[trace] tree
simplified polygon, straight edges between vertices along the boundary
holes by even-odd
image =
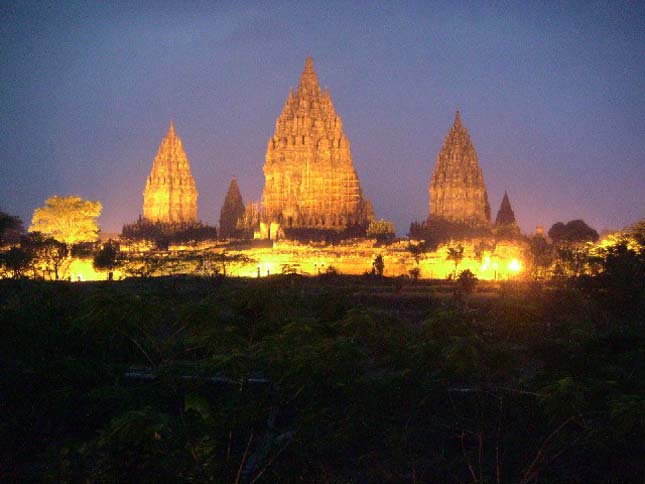
[[[576,242],[597,241],[599,237],[597,231],[588,226],[583,220],[578,219],[576,220],[572,220],[565,224],[561,222],[557,222],[549,229],[548,234],[551,239],[556,243],[565,242]]]
[[[103,207],[99,201],[88,201],[76,196],[68,196],[64,197],[54,196],[46,200],[44,207],[35,209],[29,232],[40,232],[57,240],[67,246],[69,255],[71,255],[71,245],[82,242],[93,242],[97,240],[99,230],[96,219],[101,213]]]
[[[393,223],[383,219],[378,220],[374,220],[370,221],[369,225],[366,231],[367,237],[371,238],[375,238],[378,242],[390,241],[394,239],[395,235],[395,227]]]
[[[212,251],[208,251],[198,256],[197,270],[208,277],[221,276],[226,276],[246,265],[253,263],[253,259],[243,254],[235,253],[230,253],[226,251],[218,252]]]
[[[384,274],[384,261],[383,256],[379,254],[374,259],[372,265],[372,273],[381,276]]]
[[[180,255],[170,253],[146,252],[148,253],[130,254],[123,258],[120,264],[121,270],[127,277],[146,278],[155,276],[168,275],[175,273],[179,267],[183,262]]]
[[[197,222],[168,223],[156,221],[155,222],[144,219],[140,217],[136,222],[129,224],[125,224],[122,229],[121,240],[127,239],[134,242],[153,242],[158,250],[167,250],[170,244],[192,244],[207,240],[214,240],[218,237],[216,228]]]
[[[464,248],[460,243],[454,246],[448,247],[448,251],[447,260],[451,260],[454,262],[454,266],[453,277],[457,277],[456,276],[457,269],[459,264],[463,258]]]
[[[0,276],[14,279],[18,279],[25,277],[25,273],[30,269],[33,257],[28,251],[21,247],[13,247],[8,250],[0,253]]]
[[[476,276],[468,268],[460,273],[457,279],[457,282],[460,293],[469,294],[473,291],[476,284],[478,280]]]
[[[418,265],[423,255],[427,248],[424,243],[419,243],[415,244],[411,243],[408,243],[407,249],[410,253],[414,259],[415,263]]]
[[[104,271],[108,271],[108,280],[113,280],[113,272],[115,268],[119,266],[121,262],[120,253],[120,248],[118,243],[110,239],[109,241],[105,243],[101,249],[95,254],[93,261],[93,266],[95,270]]]
[[[27,251],[31,256],[31,266],[34,277],[47,278],[57,280],[64,278],[71,261],[68,256],[68,247],[63,243],[58,241],[51,237],[46,237],[42,234],[38,232],[32,232],[21,240],[21,248]]]
[[[544,237],[538,235],[530,239],[529,240],[529,247],[530,267],[533,278],[537,280],[545,278],[547,270],[551,265],[553,261],[553,253],[552,248],[548,243]]]
[[[600,269],[599,279],[602,286],[608,294],[624,310],[633,307],[634,303],[643,305],[645,301],[645,223],[641,221],[637,224],[607,238],[595,251],[600,258]]]
[[[22,221],[19,217],[10,215],[4,212],[0,211],[0,247],[6,243],[18,242],[18,241],[24,230]]]
[[[414,267],[408,271],[409,274],[411,279],[416,282],[420,277],[420,270],[418,267]]]
[[[3,277],[21,278],[25,277],[58,280],[64,276],[71,261],[67,257],[68,252],[66,245],[50,237],[46,237],[37,231],[22,237],[19,246],[14,246],[10,250],[0,253],[0,264]]]

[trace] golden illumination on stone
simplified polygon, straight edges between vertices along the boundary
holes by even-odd
[[[189,161],[183,148],[181,139],[177,135],[171,120],[169,129],[158,150],[144,191],[143,217],[149,221],[168,223],[189,223],[197,221],[197,203],[198,193],[191,173]]]
[[[459,111],[457,111],[454,123],[444,141],[443,147],[438,155],[429,187],[430,201],[430,218],[436,218],[472,226],[489,226],[491,221],[490,208],[482,171],[478,163],[478,158],[467,129],[462,125]]]
[[[336,113],[328,90],[321,91],[317,76],[314,70],[313,61],[309,56],[306,61],[299,85],[295,93],[291,91],[276,124],[275,133],[268,143],[264,168],[265,182],[262,201],[264,220],[269,230],[271,222],[280,224],[284,228],[308,228],[342,230],[352,225],[366,225],[373,216],[371,204],[363,196],[358,177],[353,165],[349,142],[344,133],[341,119]]]

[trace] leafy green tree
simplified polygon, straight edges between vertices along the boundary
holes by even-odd
[[[0,252],[0,274],[4,278],[19,279],[26,276],[31,267],[33,256],[30,252],[21,247],[11,247],[9,250]]]
[[[460,263],[463,259],[464,249],[463,245],[457,244],[458,245],[449,246],[447,250],[447,260],[450,260],[454,262],[453,278],[455,278],[457,274],[457,269]]]
[[[160,250],[167,250],[170,244],[180,244],[193,245],[199,242],[210,240],[214,240],[218,237],[216,228],[205,225],[199,222],[166,223],[157,221],[153,222],[145,219],[140,218],[136,222],[129,224],[125,224],[122,229],[121,240],[129,240],[135,242],[152,242]]]
[[[65,277],[70,262],[66,245],[50,237],[46,237],[37,232],[32,232],[21,238],[19,246],[12,248],[17,250],[5,252],[2,258],[4,262],[0,263],[4,268],[5,277],[9,276],[13,278],[30,277],[44,279],[58,280]]]
[[[395,236],[395,227],[393,223],[384,219],[374,220],[370,221],[369,225],[366,231],[366,236],[369,238],[374,238],[380,242],[385,242],[393,240]]]
[[[635,230],[629,229],[615,237],[609,244],[601,246],[597,251],[600,261],[600,273],[599,277],[603,288],[615,299],[620,302],[620,307],[627,309],[633,307],[634,303],[644,305],[645,297],[645,230]],[[640,227],[645,228],[645,224]]]
[[[20,218],[16,216],[12,216],[4,212],[0,211],[0,247],[7,243],[15,243],[19,241],[21,236],[24,231],[23,224]]]
[[[560,243],[554,247],[554,276],[568,278],[567,284],[575,281],[573,279],[578,279],[588,275],[595,275],[600,269],[600,258],[590,252],[590,247],[577,244],[565,243]]]
[[[529,240],[529,265],[532,276],[535,279],[543,279],[547,277],[547,272],[553,261],[553,250],[551,246],[543,236],[535,236]]]
[[[182,263],[178,254],[151,252],[138,254],[126,254],[121,261],[120,266],[124,274],[129,277],[142,278],[149,278],[155,276],[167,275],[174,274]]]
[[[410,278],[415,282],[419,280],[420,276],[420,270],[418,267],[414,267],[408,271]]]
[[[588,226],[583,220],[578,219],[570,221],[565,224],[561,222],[557,222],[549,229],[548,234],[551,239],[556,243],[565,242],[576,242],[597,241],[599,237],[597,231]]]
[[[423,243],[408,243],[407,249],[410,253],[414,259],[415,263],[418,265],[423,255],[427,249],[426,245]]]
[[[197,271],[208,277],[219,276],[227,276],[235,273],[235,271],[244,266],[252,263],[253,259],[244,254],[236,253],[231,253],[227,251],[212,251],[208,251],[199,253],[195,256],[198,258]]]
[[[64,197],[54,196],[46,200],[44,207],[35,209],[29,232],[40,232],[45,235],[53,238],[67,245],[69,255],[71,255],[71,245],[83,242],[93,242],[97,240],[99,230],[96,219],[100,216],[103,207],[99,201],[88,201],[76,196],[68,196]]]
[[[120,247],[118,243],[110,239],[107,241],[95,255],[93,259],[93,268],[100,271],[108,271],[108,280],[113,280],[113,271],[122,263],[122,259],[120,256]]]
[[[331,276],[337,275],[339,274],[337,269],[332,265],[330,265],[326,267],[325,272],[326,275]]]
[[[372,273],[378,276],[383,276],[384,272],[384,269],[385,265],[383,255],[379,254],[375,256],[375,257],[372,264]]]
[[[457,278],[457,284],[460,292],[464,294],[468,294],[472,293],[478,281],[477,276],[468,269],[465,270],[460,272],[459,276]]]
[[[21,240],[21,247],[28,251],[32,257],[32,270],[34,277],[57,280],[65,278],[71,261],[69,257],[68,247],[63,243],[58,241],[51,237],[47,237],[38,232],[31,232]]]

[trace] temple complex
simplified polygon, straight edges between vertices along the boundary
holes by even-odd
[[[491,221],[490,208],[482,171],[478,163],[477,155],[467,130],[462,124],[459,111],[457,111],[454,123],[444,141],[443,146],[437,157],[436,163],[429,186],[430,202],[430,220],[436,219],[472,227],[488,227]]]
[[[159,148],[144,190],[143,218],[148,221],[171,224],[192,223],[197,221],[197,203],[198,193],[190,169],[189,161],[183,148],[181,140],[176,134],[172,120],[169,129]]]
[[[291,91],[276,124],[275,133],[268,143],[264,168],[265,180],[262,201],[262,225],[267,228],[268,236],[272,238],[277,230],[310,229],[341,231],[353,226],[366,226],[373,217],[373,210],[369,201],[364,198],[356,171],[353,165],[349,142],[343,131],[342,122],[335,110],[328,90],[321,90],[312,60],[308,57],[296,92]]]
[[[229,238],[235,235],[238,220],[245,214],[245,208],[242,196],[236,178],[233,177],[223,203],[220,214],[219,227],[219,232],[220,238]]]

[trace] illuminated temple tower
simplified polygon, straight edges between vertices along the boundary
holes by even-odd
[[[265,182],[262,201],[263,219],[265,223],[287,229],[319,229],[341,231],[349,227],[366,225],[374,215],[370,202],[364,198],[352,160],[349,142],[343,131],[341,118],[337,115],[328,90],[322,91],[310,56],[306,61],[299,85],[295,93],[291,91],[276,124],[275,133],[268,143],[264,168]]]
[[[462,125],[459,112],[457,111],[454,123],[444,141],[443,147],[438,155],[429,187],[430,201],[430,220],[442,220],[474,227],[480,227],[489,226],[491,221],[490,208],[482,171],[478,163],[477,155],[466,128]]]
[[[189,161],[183,148],[181,140],[176,134],[172,120],[168,132],[160,146],[147,181],[144,193],[143,215],[145,220],[167,223],[191,223],[197,221],[197,203],[198,193],[190,169]]]

